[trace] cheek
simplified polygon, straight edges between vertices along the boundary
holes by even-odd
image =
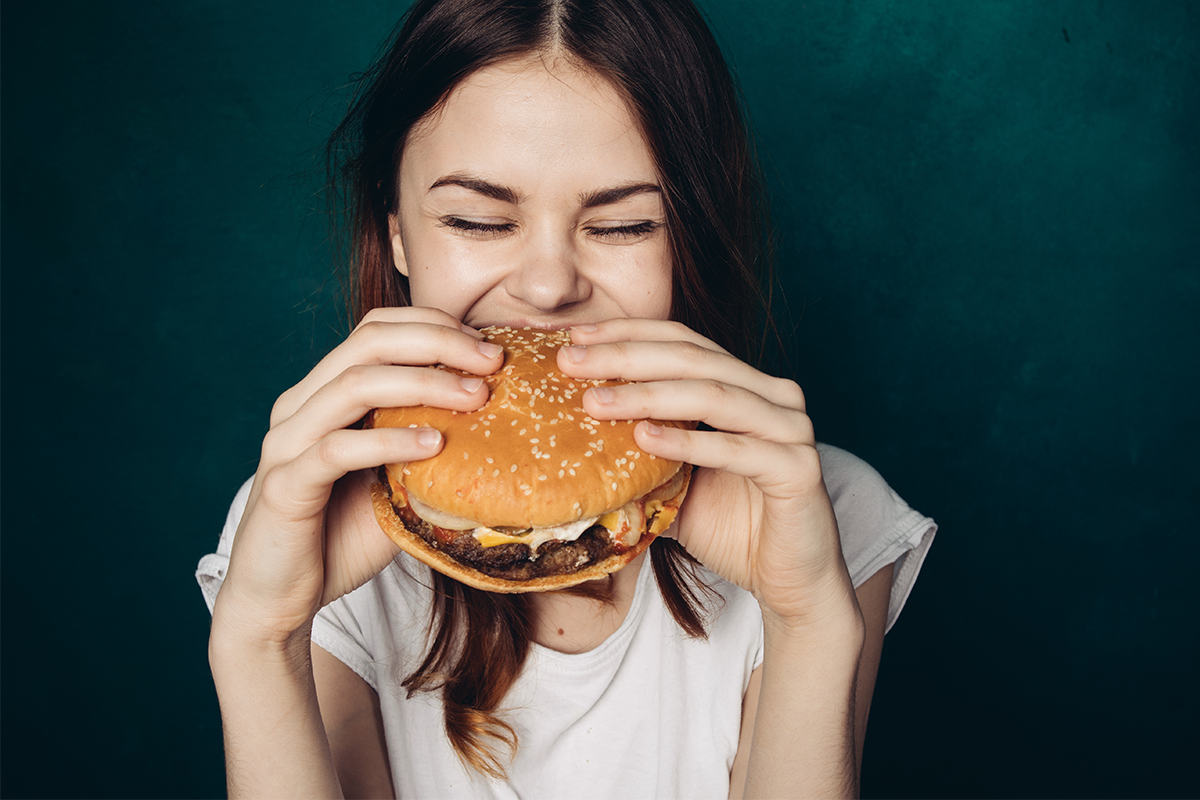
[[[493,270],[488,268],[488,260],[468,243],[458,242],[435,236],[417,237],[408,251],[410,295],[414,305],[438,308],[461,318],[476,300],[488,290]]]
[[[611,275],[606,286],[606,292],[617,304],[624,316],[651,319],[668,319],[671,311],[673,286],[671,265],[666,245],[650,249],[628,259],[618,274]]]

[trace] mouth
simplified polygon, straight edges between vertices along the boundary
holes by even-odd
[[[503,321],[488,321],[475,326],[477,329],[490,326],[499,327],[507,327],[515,329],[529,328],[535,330],[554,331],[563,330],[592,321],[582,319],[567,321],[540,321],[525,319],[516,319]]]

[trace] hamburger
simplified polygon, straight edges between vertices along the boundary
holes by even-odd
[[[374,510],[382,530],[406,552],[440,572],[474,588],[497,592],[545,591],[564,588],[607,575],[627,565],[673,522],[688,488],[692,466],[645,453],[634,442],[635,421],[593,419],[582,407],[582,394],[591,387],[619,385],[625,381],[579,380],[557,372],[557,350],[570,342],[569,332],[485,327],[484,338],[504,347],[503,366],[485,379],[491,396],[479,411],[461,412],[424,406],[373,410],[365,422],[368,427],[429,427],[441,431],[444,445],[439,455],[421,461],[383,465],[372,489]],[[654,421],[663,426],[690,427],[687,422]]]

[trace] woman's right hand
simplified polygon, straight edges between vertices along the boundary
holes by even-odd
[[[481,407],[489,395],[482,381],[424,367],[440,363],[478,376],[492,373],[503,363],[499,347],[479,340],[477,334],[450,315],[430,308],[378,308],[368,313],[350,336],[275,404],[248,502],[232,547],[230,564],[214,610],[214,633],[217,629],[262,642],[285,643],[301,631],[306,641],[311,620],[322,606],[356,588],[382,570],[399,551],[375,524],[367,490],[371,469],[383,464],[430,458],[442,448],[441,435],[428,429],[351,429],[371,408],[427,404],[467,412]]]

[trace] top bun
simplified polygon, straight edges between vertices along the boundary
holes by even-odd
[[[680,469],[681,462],[658,458],[639,449],[632,434],[637,421],[595,420],[582,409],[582,393],[591,387],[620,385],[626,381],[575,380],[557,371],[557,351],[570,343],[569,332],[485,327],[485,338],[504,347],[504,364],[497,372],[483,378],[490,390],[489,400],[476,412],[460,412],[423,406],[375,410],[369,423],[374,427],[429,427],[441,431],[445,445],[438,455],[420,462],[386,465],[389,472],[403,482],[410,496],[435,509],[491,527],[545,527],[608,513],[660,486]],[[654,421],[661,426],[688,427],[685,422]]]

